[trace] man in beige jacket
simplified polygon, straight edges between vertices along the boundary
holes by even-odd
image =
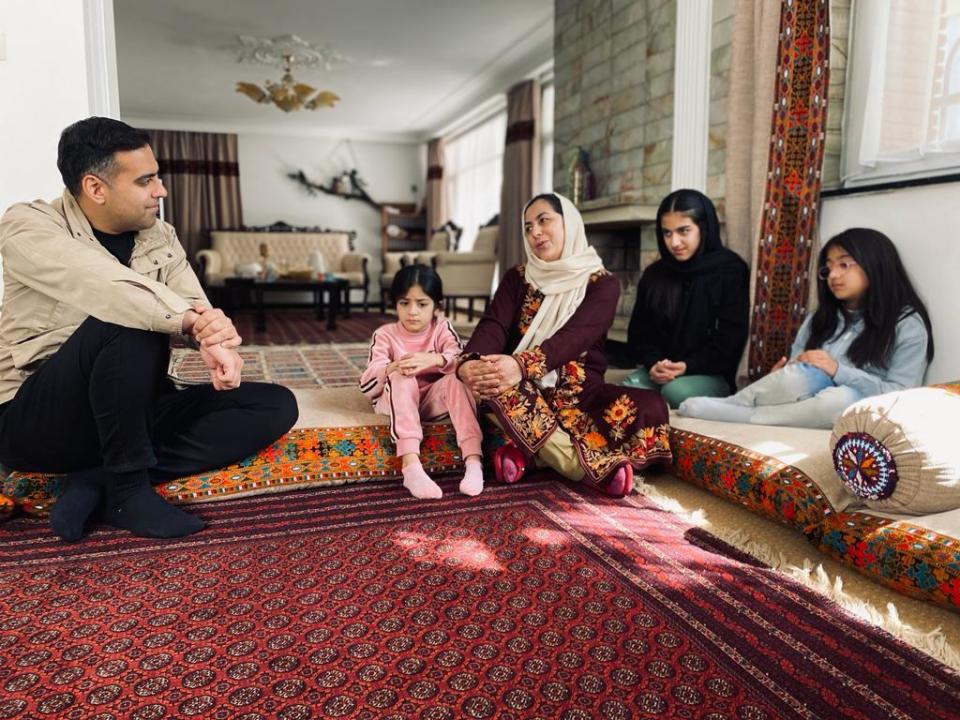
[[[210,305],[171,226],[156,219],[159,201],[166,196],[147,134],[116,120],[92,117],[64,129],[58,147],[58,165],[66,188],[61,198],[48,204],[42,201],[14,205],[0,219],[0,248],[5,282],[0,327],[0,463],[11,469],[64,473],[63,492],[51,511],[51,528],[65,540],[78,540],[93,517],[145,537],[180,537],[203,528],[203,520],[168,504],[153,491],[151,481],[198,472],[235,462],[273,442],[296,422],[297,408],[292,393],[282,386],[240,382],[242,361],[235,348],[242,342],[229,318]],[[177,391],[166,377],[170,335],[186,335],[197,343],[212,383]]]

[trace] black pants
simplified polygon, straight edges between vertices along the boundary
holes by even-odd
[[[259,383],[245,383],[235,390],[216,392],[210,384],[177,391],[165,375],[169,353],[168,336],[106,323],[91,317],[22,385],[13,399],[0,407],[0,462],[9,469],[61,473],[99,467],[113,473],[149,469],[156,480],[187,475],[231,464],[269,445],[293,425],[298,413],[295,396],[283,386]]]

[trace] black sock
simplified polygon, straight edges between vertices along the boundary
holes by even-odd
[[[66,474],[62,480],[64,490],[53,506],[50,515],[50,524],[53,532],[66,542],[73,542],[78,540],[83,536],[85,524],[101,503],[103,496],[103,475],[99,467]]]
[[[185,512],[171,505],[157,494],[153,487],[147,470],[124,473],[106,473],[106,508],[103,522],[127,530],[136,535],[147,537],[169,538],[186,536],[202,529],[206,525],[200,518]]]

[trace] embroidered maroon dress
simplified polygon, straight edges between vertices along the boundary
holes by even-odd
[[[587,481],[603,486],[626,459],[637,469],[671,460],[667,406],[658,392],[604,383],[607,365],[604,349],[605,335],[613,320],[619,296],[619,282],[605,270],[592,274],[584,300],[568,322],[547,341],[514,355],[519,361],[524,377],[517,386],[486,402],[484,408],[493,411],[512,441],[529,456],[537,452],[558,425],[569,434],[577,453]],[[545,295],[526,282],[522,265],[507,271],[490,305],[466,345],[461,361],[473,359],[480,355],[509,353],[525,334]],[[533,381],[556,369],[556,387],[541,388]]]

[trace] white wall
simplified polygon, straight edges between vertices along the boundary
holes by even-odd
[[[106,18],[113,6],[108,2],[47,0],[1,0],[0,5],[0,31],[5,37],[6,57],[0,63],[0,214],[13,203],[40,198],[51,199],[60,195],[63,186],[56,165],[57,148],[60,132],[68,125],[90,114],[85,22]],[[105,45],[113,39],[101,35],[101,42]],[[105,48],[97,47],[92,52],[101,53]],[[0,299],[4,285],[0,276]]]
[[[825,240],[850,227],[869,227],[885,232],[896,245],[913,283],[928,309],[934,330],[935,358],[927,373],[927,383],[960,379],[960,324],[958,320],[960,269],[960,184],[944,184],[876,193],[828,198],[823,200],[820,228],[821,239]]]
[[[360,178],[366,182],[366,190],[376,202],[419,202],[425,191],[426,162],[424,145],[420,144],[397,144],[362,141],[350,141],[277,135],[240,134],[238,140],[241,193],[244,223],[248,225],[265,225],[281,220],[293,225],[317,226],[357,231],[356,251],[370,253],[371,299],[379,298],[379,286],[381,234],[379,211],[362,201],[344,199],[320,193],[312,197],[296,182],[287,178],[286,173],[301,170],[314,182],[328,184],[332,175],[356,168]],[[417,185],[417,195],[412,192],[411,185]]]
[[[17,201],[56,197],[62,192],[62,184],[56,165],[57,141],[63,128],[89,114],[88,90],[85,55],[84,10],[82,2],[55,0],[3,0],[0,4],[0,31],[6,35],[6,61],[0,61],[0,95],[3,107],[0,113],[0,212]]]

